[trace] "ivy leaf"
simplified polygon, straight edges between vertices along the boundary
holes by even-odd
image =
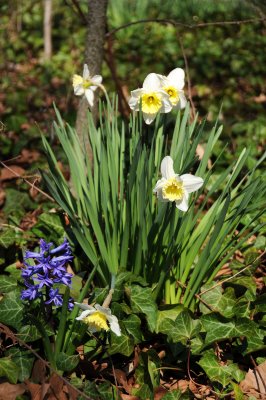
[[[5,247],[3,248],[7,248],[9,247],[15,243],[17,238],[17,234],[16,234],[15,230],[11,229],[7,229],[0,233],[0,246]]]
[[[16,290],[8,293],[4,295],[4,296],[0,303],[0,322],[1,322],[14,328],[19,329],[23,316],[23,306],[20,297],[20,292]]]
[[[227,288],[224,292],[221,286],[217,286],[212,289],[201,295],[201,299],[206,303],[210,305],[212,310],[219,313],[225,317],[229,318],[234,316],[233,308],[235,305],[236,300],[235,295],[233,288]],[[204,305],[204,303],[200,303],[200,309],[202,313],[206,314],[211,312],[209,308]],[[203,291],[207,288],[209,286],[204,286]]]
[[[229,338],[242,337],[246,337],[248,344],[244,352],[246,354],[252,351],[257,350],[263,347],[264,332],[260,330],[258,326],[255,322],[250,320],[246,318],[240,318],[236,321],[232,320],[227,320],[223,318],[216,314],[210,314],[201,316],[201,321],[203,326],[207,333],[205,340],[205,344],[207,345],[216,341],[223,340]]]
[[[220,364],[216,356],[211,349],[205,352],[203,356],[198,363],[204,370],[208,376],[211,381],[216,381],[220,383],[225,388],[231,381],[233,379],[240,381],[245,375],[242,370],[241,372],[236,364],[225,364],[224,362]]]
[[[64,237],[65,233],[65,230],[63,226],[59,215],[54,213],[42,213],[38,218],[39,222],[43,223],[41,224],[49,228],[50,230],[55,232],[59,237],[59,238]]]
[[[170,391],[163,396],[162,399],[163,400],[189,400],[190,397],[188,393],[182,393],[181,390],[177,389]]]
[[[135,285],[128,288],[129,290],[125,292],[128,294],[133,312],[138,313],[142,313],[146,315],[147,320],[150,330],[154,331],[156,327],[157,315],[157,306],[152,297],[152,292],[150,288],[145,288]]]
[[[201,328],[201,324],[199,320],[192,320],[191,313],[187,310],[183,310],[177,317],[175,321],[170,320],[172,319],[165,318],[161,323],[159,327],[159,332],[165,333],[173,342],[181,342],[185,344],[188,340],[190,340],[194,337],[200,332]]]
[[[114,354],[119,353],[126,356],[130,356],[132,353],[134,349],[134,340],[131,338],[123,334],[121,334],[121,336],[114,335],[116,334],[111,333],[111,343],[110,348],[108,351],[109,354]]]
[[[156,332],[159,332],[159,327],[163,325],[164,321],[166,318],[175,321],[177,317],[181,312],[184,308],[184,306],[180,304],[176,304],[178,305],[168,305],[163,307],[162,309],[158,310],[157,324],[156,328]]]
[[[5,357],[0,359],[0,376],[3,377],[7,377],[10,382],[11,383],[15,384],[17,382],[19,373],[17,365],[12,361],[10,357]]]
[[[13,278],[9,276],[5,275],[1,275],[0,278],[0,293],[6,293],[12,291],[14,291],[17,287],[17,281]]]
[[[56,360],[56,364],[58,369],[62,371],[70,371],[74,369],[78,364],[80,359],[79,356],[80,355],[68,355],[65,353],[61,352],[57,355]]]
[[[34,357],[30,351],[23,351],[17,348],[12,348],[6,353],[11,356],[11,360],[14,362],[17,367],[18,371],[18,379],[21,383],[22,382],[30,377],[33,364],[34,360]]]
[[[132,314],[127,317],[127,318],[123,320],[123,323],[128,333],[133,336],[135,345],[136,344],[142,342],[141,325],[141,321],[140,319],[137,315],[133,314]]]
[[[32,342],[38,340],[41,336],[40,332],[39,331],[35,325],[31,324],[32,325],[23,325],[19,330],[19,338],[25,342]],[[46,324],[45,329],[49,337],[50,336],[54,334],[54,333],[49,325],[47,325]],[[44,321],[43,324],[45,325]]]

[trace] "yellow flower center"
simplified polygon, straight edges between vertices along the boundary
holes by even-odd
[[[146,93],[141,96],[142,104],[142,111],[145,113],[150,114],[154,114],[156,113],[161,109],[162,103],[160,95],[155,92],[150,92],[152,93]]]
[[[177,180],[176,176],[172,178],[169,178],[165,183],[163,188],[162,191],[163,198],[168,200],[171,201],[181,200],[183,198],[184,194],[184,189],[182,181]]]
[[[109,328],[107,324],[107,319],[106,315],[100,312],[101,311],[96,311],[96,312],[86,317],[83,321],[90,326],[88,327],[94,330],[99,331],[102,329],[103,329],[108,332]]]
[[[177,105],[179,101],[179,94],[177,89],[172,86],[168,86],[163,88],[163,90],[169,95],[169,99],[173,106]]]
[[[90,80],[88,79],[83,79],[83,84],[82,85],[84,89],[88,89],[92,84]]]

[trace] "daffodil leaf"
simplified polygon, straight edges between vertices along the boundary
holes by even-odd
[[[17,283],[15,279],[9,276],[5,275],[1,275],[0,278],[0,293],[6,293],[15,290],[17,286]]]
[[[114,354],[119,353],[126,356],[130,356],[132,353],[134,349],[134,340],[131,338],[123,334],[122,333],[120,337],[116,335],[111,332],[111,343],[110,348],[108,351],[109,354]]]
[[[23,316],[23,306],[20,297],[20,292],[16,290],[5,294],[2,299],[0,303],[0,322],[1,322],[17,329],[20,327]]]
[[[10,382],[14,384],[16,383],[18,379],[19,371],[18,366],[12,361],[10,357],[5,357],[0,359],[0,376],[3,377],[7,377]]]
[[[140,286],[135,286],[135,285],[130,287],[129,295],[132,311],[136,313],[142,313],[146,315],[147,320],[150,330],[154,331],[156,327],[157,315],[157,306],[152,297],[152,292],[150,288],[144,288]]]
[[[56,363],[58,370],[65,371],[70,371],[76,367],[78,365],[79,361],[79,356],[77,355],[72,355],[70,356],[65,353],[61,352],[57,355],[56,359]]]

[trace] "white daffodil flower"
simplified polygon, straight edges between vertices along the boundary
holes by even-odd
[[[173,168],[173,161],[170,156],[166,156],[161,163],[161,169],[162,179],[158,180],[154,189],[153,192],[157,194],[158,199],[163,202],[176,202],[176,207],[182,211],[188,211],[188,200],[189,194],[199,189],[203,184],[203,179],[199,177],[189,174],[185,174],[180,176],[176,174]]]
[[[176,68],[170,72],[168,76],[158,75],[158,76],[161,81],[161,88],[169,95],[169,99],[171,103],[173,108],[181,108],[181,109],[185,108],[187,100],[184,94],[183,88],[185,83],[185,74],[183,69],[179,68]]]
[[[161,87],[161,81],[159,77],[154,73],[150,73],[144,80],[142,88],[131,91],[131,96],[129,100],[129,105],[132,110],[137,111],[141,108],[143,113],[143,117],[146,124],[151,124],[155,118],[158,112],[167,113],[171,111],[172,107],[171,103],[169,100],[169,96]]]
[[[78,75],[74,75],[73,78],[73,82],[74,94],[78,96],[86,95],[85,96],[90,106],[92,109],[94,102],[94,92],[99,86],[102,87],[101,83],[102,81],[102,76],[98,75],[91,77],[89,71],[87,64],[85,64],[84,67],[83,72],[83,76]]]
[[[92,306],[81,303],[74,303],[84,311],[76,319],[81,321],[88,325],[88,329],[93,333],[102,330],[108,331],[110,328],[117,336],[121,336],[121,332],[117,317],[111,314],[110,308],[103,307],[98,304]]]

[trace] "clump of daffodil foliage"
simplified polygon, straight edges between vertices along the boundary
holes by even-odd
[[[264,223],[262,217],[266,184],[256,170],[265,156],[247,173],[248,150],[244,148],[234,163],[218,175],[213,150],[223,130],[218,123],[209,131],[204,122],[191,121],[189,104],[184,95],[185,75],[181,68],[174,68],[167,76],[152,72],[144,79],[142,87],[132,91],[128,101],[132,114],[129,121],[119,122],[116,99],[110,102],[100,74],[92,77],[86,64],[82,75],[73,75],[74,94],[86,98],[90,110],[96,103],[95,91],[100,88],[106,97],[99,105],[100,118],[97,124],[89,110],[87,132],[93,157],[91,162],[83,142],[74,129],[63,121],[57,109],[54,130],[65,154],[71,175],[71,186],[60,171],[55,153],[47,138],[42,138],[49,169],[41,173],[47,190],[67,216],[69,239],[57,246],[42,239],[40,243],[40,251],[26,251],[18,297],[15,293],[4,293],[4,300],[0,301],[0,322],[12,324],[24,340],[42,340],[45,355],[53,369],[68,374],[86,394],[99,398],[104,393],[113,396],[113,386],[116,382],[113,371],[122,370],[134,380],[134,386],[123,385],[122,392],[142,399],[153,398],[156,389],[169,379],[165,369],[187,373],[187,365],[194,363],[193,372],[195,380],[200,383],[200,378],[204,373],[212,383],[213,390],[220,396],[232,392],[244,376],[234,354],[241,354],[243,359],[264,346],[265,326],[260,322],[262,297],[257,301],[252,275],[245,272],[256,263],[256,259],[244,267],[243,276],[234,267],[234,254],[259,233]],[[227,360],[225,353],[222,365],[214,347],[218,343],[232,348],[232,357]],[[81,263],[75,271],[70,243],[77,244],[78,252],[83,251]],[[230,278],[226,277],[226,285],[217,282],[217,274],[221,275],[225,265],[230,267]],[[88,361],[94,366],[92,375],[87,370],[85,380],[78,376]],[[17,300],[20,307],[16,314],[16,321],[6,310],[13,309]],[[198,144],[204,144],[204,153],[200,160],[197,154]],[[183,394],[177,390],[174,394],[178,399]],[[36,336],[32,336],[33,326],[37,329]],[[77,368],[81,359],[83,364]]]

